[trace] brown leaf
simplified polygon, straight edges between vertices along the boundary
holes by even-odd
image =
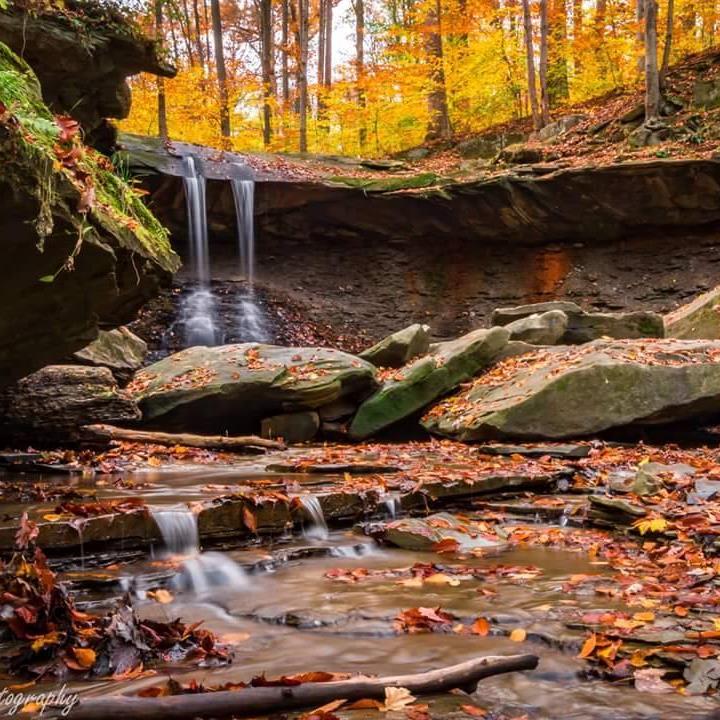
[[[20,525],[15,537],[16,546],[22,550],[26,549],[39,535],[39,530],[36,523],[28,518],[27,512],[24,512],[20,520]]]

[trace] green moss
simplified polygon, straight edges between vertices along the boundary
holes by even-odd
[[[434,187],[446,184],[448,180],[431,172],[410,176],[398,176],[386,178],[370,178],[335,176],[327,178],[327,182],[345,185],[351,187],[362,189],[368,192],[391,192],[403,190]]]
[[[30,67],[0,42],[0,101],[7,111],[0,125],[5,127],[7,137],[5,149],[12,161],[5,164],[4,170],[10,175],[13,165],[23,169],[21,174],[31,173],[40,209],[36,223],[40,247],[53,228],[53,215],[60,210],[58,194],[74,199],[76,207],[70,207],[71,200],[62,210],[78,228],[81,239],[95,224],[116,237],[123,246],[155,261],[168,271],[176,270],[180,262],[170,246],[168,233],[143,203],[132,187],[112,172],[110,163],[105,157],[82,144],[79,134],[63,139],[60,127],[42,100],[38,81]],[[58,156],[58,151],[70,156],[63,162]],[[90,205],[83,212],[78,205]]]

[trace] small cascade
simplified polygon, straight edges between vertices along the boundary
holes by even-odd
[[[184,555],[195,554],[199,552],[199,535],[196,516],[187,508],[178,508],[166,509],[151,509],[152,516],[155,521],[162,536],[165,548],[169,555]]]
[[[386,507],[389,518],[395,520],[398,516],[402,508],[400,496],[399,494],[386,494],[384,498],[384,503]]]
[[[186,345],[216,345],[220,340],[217,329],[215,299],[210,289],[210,270],[205,177],[198,171],[196,159],[192,156],[183,156],[184,182],[188,220],[188,231],[190,246],[190,266],[195,275],[197,286],[184,299],[180,314],[185,333]]]
[[[183,556],[184,558],[174,582],[174,586],[182,590],[189,590],[199,596],[208,593],[212,588],[219,587],[241,588],[247,586],[247,575],[243,569],[227,555],[216,552],[201,553],[200,549],[199,534],[196,515],[187,508],[155,508],[150,511],[161,533],[166,551],[169,556]]]
[[[253,180],[233,178],[231,183],[236,213],[237,231],[241,270],[246,280],[246,291],[239,297],[238,318],[238,329],[242,342],[265,342],[269,339],[264,315],[256,300],[254,288],[255,258],[254,205],[254,196],[255,184]]]
[[[324,540],[328,538],[329,534],[328,526],[324,517],[323,511],[317,496],[311,494],[299,496],[299,500],[305,511],[308,519],[303,523],[303,535],[307,538]]]

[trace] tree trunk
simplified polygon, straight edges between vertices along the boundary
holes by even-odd
[[[193,10],[195,25],[195,35],[196,49],[200,66],[201,68],[205,68],[205,58],[202,40],[202,34],[198,0],[193,0]]]
[[[637,29],[636,33],[637,57],[637,64],[638,72],[642,74],[644,67],[644,28],[645,6],[645,0],[637,0],[636,5],[636,17]]]
[[[543,127],[549,123],[549,105],[548,82],[548,55],[549,33],[548,8],[548,0],[540,0],[540,47],[539,70],[540,91],[541,103],[541,124]]]
[[[551,0],[549,19],[549,42],[548,55],[549,59],[548,78],[548,95],[550,106],[554,106],[569,98],[568,55],[567,11],[566,0]]]
[[[225,138],[229,139],[231,134],[227,77],[224,54],[222,22],[220,10],[219,0],[211,0],[211,10],[214,51],[220,103],[220,117],[221,135]]]
[[[282,99],[284,107],[287,108],[290,100],[289,77],[289,4],[290,0],[282,0],[281,15],[281,39],[282,47],[281,64],[282,86]]]
[[[183,34],[190,65],[194,67],[195,61],[192,46],[192,32],[187,0],[182,0],[183,8],[182,7],[183,13],[179,16],[181,31]]]
[[[645,82],[646,86],[645,107],[645,123],[659,120],[660,92],[657,53],[657,0],[645,0]]]
[[[430,5],[425,24],[426,35],[425,48],[431,68],[430,73],[431,87],[428,97],[429,120],[426,135],[426,141],[449,138],[452,132],[448,110],[444,66],[441,27],[441,0],[436,0]]]
[[[429,672],[401,676],[372,678],[361,676],[342,681],[319,683],[305,683],[292,687],[265,687],[247,688],[237,691],[223,691],[152,698],[113,696],[96,698],[84,697],[72,713],[73,720],[105,720],[109,717],[127,717],[136,720],[191,720],[198,717],[254,717],[319,706],[337,699],[344,699],[349,702],[367,698],[384,699],[387,687],[402,687],[417,695],[437,694],[458,688],[469,692],[475,689],[479,680],[502,673],[534,669],[538,663],[538,657],[530,654],[479,658]]]
[[[528,81],[528,94],[534,127],[537,131],[541,126],[541,118],[538,103],[536,87],[535,71],[534,52],[532,30],[532,21],[529,0],[522,0],[525,43]]]
[[[157,103],[158,125],[158,136],[164,139],[168,139],[168,130],[166,100],[164,77],[157,76],[156,80],[157,84]],[[162,4],[163,0],[155,0],[154,6],[155,16],[155,37],[157,42],[161,42],[163,34],[163,13]]]
[[[318,17],[318,67],[317,71],[318,83],[320,87],[324,86],[325,58],[326,41],[325,38],[326,14],[325,7],[327,0],[319,0]]]
[[[272,127],[272,108],[271,103],[273,95],[274,81],[274,62],[273,29],[272,0],[260,0],[261,55],[263,90],[263,141],[266,148],[270,144],[273,132]]]
[[[581,53],[583,30],[583,13],[582,0],[572,0],[573,16],[572,26],[573,28],[573,65],[575,74],[578,74],[582,69],[582,62],[580,58]]]
[[[324,58],[324,84],[327,89],[331,88],[332,84],[332,54],[333,22],[333,7],[332,0],[325,0],[325,19],[324,23],[325,29]]]
[[[360,109],[360,122],[358,134],[359,143],[361,150],[366,146],[367,140],[367,130],[365,122],[365,116],[366,100],[364,86],[365,63],[364,59],[365,25],[365,17],[364,0],[353,0],[353,7],[355,15],[355,21],[356,79],[357,102]]]
[[[674,15],[674,0],[668,0],[667,9],[666,29],[663,53],[662,64],[659,77],[660,89],[664,89],[666,82],[666,78],[670,62],[672,48]]]
[[[296,42],[298,50],[298,55],[296,73],[296,83],[298,95],[298,101],[297,105],[299,117],[299,152],[307,152],[307,125],[308,91],[307,73],[308,57],[309,22],[309,7],[308,0],[297,0],[297,10],[295,14],[296,36]],[[294,10],[294,5],[290,7]]]

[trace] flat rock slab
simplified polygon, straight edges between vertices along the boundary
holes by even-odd
[[[493,534],[488,533],[470,521],[461,520],[455,516],[448,513],[438,513],[423,519],[417,518],[402,519],[385,524],[376,537],[387,543],[403,549],[415,551],[429,551],[444,540],[455,540],[458,544],[458,549],[462,551],[470,551],[474,549],[497,548],[504,547],[505,543]]]
[[[274,463],[266,466],[266,470],[270,472],[306,474],[341,475],[347,473],[351,475],[358,475],[392,473],[400,472],[401,468],[397,466],[386,465],[367,463],[330,464],[326,463],[311,464],[305,463]]]
[[[423,417],[422,425],[431,432],[464,441],[480,441],[490,439],[560,439],[592,435],[613,428],[632,426],[653,426],[703,418],[720,412],[720,341],[646,340],[596,341],[580,347],[549,348],[498,363],[469,387],[436,405]]]
[[[297,347],[283,347],[253,343],[212,347],[193,347],[166,358],[138,373],[127,388],[139,402],[145,423],[156,428],[219,433],[256,432],[262,419],[278,414],[315,409],[344,398],[359,402],[377,388],[376,367],[359,358],[334,349]]]
[[[537,444],[527,445],[501,444],[486,444],[478,447],[478,452],[490,455],[506,456],[519,455],[530,457],[552,457],[564,459],[580,459],[589,456],[592,446],[588,444]]]
[[[376,344],[361,353],[360,357],[378,367],[393,368],[400,368],[414,358],[428,352],[430,344],[429,326],[420,324],[414,324],[383,339]]]

